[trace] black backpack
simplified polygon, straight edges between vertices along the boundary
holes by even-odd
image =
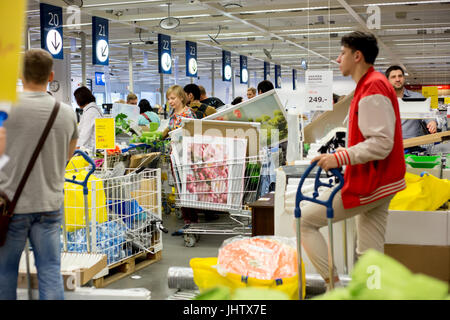
[[[206,110],[208,106],[207,105],[202,103],[198,108],[192,108],[192,110],[196,119],[201,119],[205,117],[206,117]]]

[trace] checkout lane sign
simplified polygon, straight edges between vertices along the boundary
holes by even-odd
[[[282,83],[281,74],[281,65],[275,65],[275,88],[281,88],[281,81]]]
[[[270,63],[265,61],[264,62],[264,80],[270,80]]]
[[[186,41],[186,76],[189,77],[197,77],[198,68],[197,61],[197,46],[196,42]]]
[[[246,56],[240,55],[240,83],[243,84],[247,84],[248,82],[248,61]]]
[[[171,37],[167,35],[162,34],[158,34],[158,70],[160,74],[171,74],[172,72],[172,67],[171,46]]]
[[[51,54],[54,59],[64,59],[63,50],[63,19],[62,8],[56,6],[40,3],[40,20],[41,42],[41,48],[47,50]]]
[[[231,52],[229,51],[223,50],[222,53],[222,80],[225,81],[231,81],[232,77],[231,57]]]
[[[92,57],[94,65],[105,65],[105,66],[109,65],[109,20],[94,16],[92,18],[92,40],[93,46],[92,44],[93,52]]]

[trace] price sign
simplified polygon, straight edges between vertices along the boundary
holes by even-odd
[[[222,80],[225,81],[231,81],[232,76],[231,59],[231,52],[223,50],[222,53]]]
[[[248,67],[247,69],[248,64],[247,57],[242,55],[240,55],[240,83],[243,84],[247,84],[248,82]]]
[[[159,73],[167,74],[171,74],[172,72],[172,68],[171,45],[171,37],[167,35],[162,34],[158,34],[158,57]]]
[[[95,141],[96,149],[115,149],[115,118],[99,118],[95,120]]]
[[[198,66],[197,63],[197,46],[196,42],[186,41],[186,76],[189,77],[197,77]]]
[[[101,18],[93,16],[92,19],[92,43],[93,53],[92,57],[94,65],[109,65],[109,24],[108,20]]]
[[[435,109],[438,108],[438,87],[436,86],[428,86],[426,87],[422,87],[422,95],[427,98],[430,97],[431,97],[431,108]]]
[[[269,79],[270,81],[270,63],[268,62],[264,62],[264,80],[268,80]]]
[[[321,111],[327,111],[333,109],[332,90],[332,86],[333,74],[331,70],[307,70],[305,73],[306,99],[305,104],[310,111],[316,110]]]
[[[281,66],[279,65],[275,65],[275,88],[281,88],[281,81],[282,83],[281,76]]]
[[[63,19],[62,8],[56,6],[40,3],[40,20],[41,42],[41,48],[47,50],[51,54],[54,59],[64,59],[63,52]]]

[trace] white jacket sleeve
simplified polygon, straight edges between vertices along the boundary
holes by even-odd
[[[386,97],[382,95],[372,95],[360,99],[358,111],[358,126],[365,140],[353,146],[339,152],[335,153],[339,166],[350,164],[362,164],[371,161],[384,159],[389,155],[393,148],[395,131],[395,121],[396,121],[394,109],[390,100]]]

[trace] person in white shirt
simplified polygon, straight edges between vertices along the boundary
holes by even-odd
[[[86,151],[90,152],[95,153],[95,118],[103,118],[103,114],[99,106],[97,106],[95,98],[91,92],[87,87],[83,86],[75,90],[74,95],[76,101],[79,106],[83,111],[78,128],[79,132],[79,137],[77,147]]]

